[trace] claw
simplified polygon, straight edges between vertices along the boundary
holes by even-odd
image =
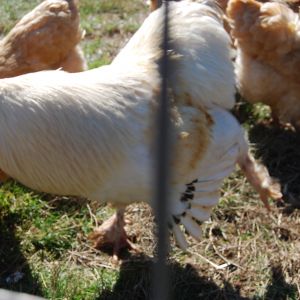
[[[259,194],[262,201],[267,210],[271,211],[270,204],[269,206],[268,197],[278,201],[282,198],[282,194],[280,191],[280,184],[275,182],[270,176],[267,169],[263,166],[258,164],[250,153],[247,154],[243,159],[238,162],[240,166],[248,180],[255,189]]]
[[[93,231],[88,237],[92,241],[95,248],[100,250],[107,247],[112,248],[113,252],[113,260],[118,263],[119,257],[121,250],[125,248],[138,252],[138,248],[128,239],[127,234],[124,228],[125,224],[124,215],[124,209],[120,209],[112,217],[107,220],[100,226]]]

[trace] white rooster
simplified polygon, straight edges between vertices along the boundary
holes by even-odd
[[[118,209],[117,214],[100,226],[91,236],[97,246],[112,242],[116,255],[120,248],[129,244],[124,229],[124,207],[134,201],[144,201],[152,205],[153,187],[153,138],[156,130],[155,117],[158,104],[160,80],[157,63],[162,53],[160,48],[163,24],[163,8],[150,15],[111,65],[73,75],[62,71],[46,71],[0,80],[0,168],[12,177],[35,190],[56,194],[82,196],[96,201],[113,203]],[[171,206],[168,218],[178,243],[183,249],[188,245],[178,224],[183,225],[190,234],[198,240],[202,234],[198,221],[208,220],[212,207],[218,203],[218,190],[223,180],[233,169],[237,161],[265,202],[270,195],[275,198],[282,197],[277,186],[273,184],[265,168],[258,166],[248,152],[248,145],[241,127],[228,111],[234,104],[234,74],[229,51],[229,38],[222,26],[217,10],[211,5],[186,2],[170,2],[170,32],[172,43],[170,57],[172,68],[171,85],[173,137],[175,141],[172,162],[173,169]]]

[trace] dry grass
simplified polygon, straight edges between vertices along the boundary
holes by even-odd
[[[288,299],[293,300],[300,299],[300,215],[299,208],[300,182],[299,135],[290,130],[276,129],[263,120],[269,119],[265,109],[260,106],[252,107],[242,104],[239,108],[239,115],[243,117],[257,156],[270,168],[271,173],[283,183],[284,202],[273,205],[273,212],[268,214],[251,188],[238,170],[223,184],[221,204],[215,209],[210,222],[204,225],[204,239],[199,243],[191,242],[189,253],[183,253],[172,243],[169,262],[172,292],[172,299],[250,299]],[[3,185],[0,195],[0,287],[29,292],[52,299],[151,299],[151,272],[153,264],[153,253],[155,246],[153,217],[149,208],[143,204],[128,206],[127,216],[132,224],[127,227],[131,239],[141,250],[140,255],[124,251],[122,264],[118,267],[113,263],[110,255],[93,249],[86,237],[95,225],[95,217],[100,223],[114,212],[109,207],[91,208],[89,204],[76,199],[60,198],[44,195],[38,195],[14,183]],[[82,23],[87,33],[83,46],[91,68],[110,61],[133,32],[146,14],[146,10],[141,0],[127,1],[108,1],[81,0]],[[24,2],[24,6],[15,12],[11,12],[11,8],[6,5],[5,24],[0,20],[3,32],[15,21],[13,16],[18,16],[29,7],[28,1],[18,1],[18,7]],[[22,278],[13,282],[18,271]],[[32,7],[37,2],[32,0]]]

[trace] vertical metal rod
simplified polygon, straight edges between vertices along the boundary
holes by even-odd
[[[154,268],[153,295],[155,300],[165,300],[169,298],[169,277],[167,265],[167,258],[169,246],[168,224],[168,205],[170,170],[170,155],[171,149],[170,144],[171,140],[170,135],[170,131],[171,127],[169,114],[168,85],[167,87],[168,77],[168,50],[169,46],[168,37],[168,9],[169,11],[168,1],[165,1],[164,8],[164,22],[162,46],[163,55],[160,64],[161,86],[161,96],[158,114],[158,124],[157,143],[156,147],[157,151],[156,182],[156,192],[155,196],[156,204],[155,211],[158,224],[158,238],[156,262]]]

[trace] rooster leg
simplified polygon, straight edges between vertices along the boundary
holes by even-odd
[[[281,124],[280,119],[279,121],[278,110],[274,108],[272,108],[271,113],[272,122],[274,125],[279,127]]]
[[[9,178],[9,176],[0,169],[0,182],[2,183],[8,180]]]
[[[268,201],[269,196],[274,199],[279,200],[283,197],[280,191],[280,185],[273,180],[270,176],[266,168],[256,162],[253,156],[248,152],[247,154],[242,156],[238,161],[239,166],[244,173],[246,177],[251,184],[259,194],[262,201],[267,209],[270,210],[270,207]]]
[[[124,218],[125,208],[119,208],[113,216],[104,222],[89,235],[89,239],[93,241],[95,248],[100,249],[108,247],[113,249],[113,258],[116,262],[118,260],[120,251],[124,248],[128,248],[130,249],[137,250],[135,246],[130,242],[128,238],[124,227],[126,222]]]

